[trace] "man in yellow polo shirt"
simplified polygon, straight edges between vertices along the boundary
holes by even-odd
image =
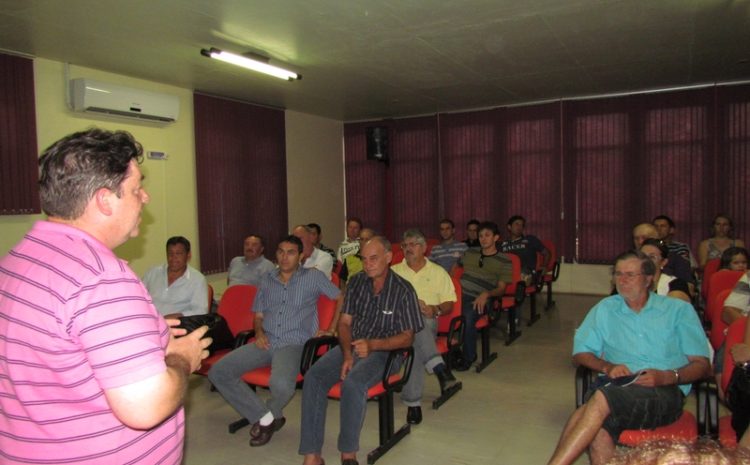
[[[404,251],[404,261],[392,266],[392,270],[411,284],[416,291],[425,328],[415,334],[413,345],[415,357],[411,375],[401,394],[401,399],[408,406],[407,423],[419,424],[423,418],[420,405],[424,383],[424,371],[420,368],[424,366],[427,371],[436,375],[440,384],[442,396],[450,397],[461,388],[436,349],[435,342],[437,331],[437,317],[442,314],[449,313],[457,299],[454,286],[448,273],[440,266],[425,258],[426,242],[424,235],[418,229],[409,229],[403,235],[402,247]]]

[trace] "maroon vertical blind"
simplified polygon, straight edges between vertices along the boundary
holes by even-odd
[[[38,186],[38,155],[36,130],[33,61],[29,59],[0,53],[0,214],[5,215],[31,214],[40,213],[40,204]]]
[[[260,234],[266,241],[265,255],[272,259],[276,243],[287,234],[288,226],[284,113],[280,110],[271,109],[235,101],[195,94],[194,98],[198,215],[202,272],[209,273],[225,271],[232,257],[242,255],[243,238],[251,234]]]
[[[394,224],[394,233],[411,225],[436,224],[443,215],[451,218],[461,227],[471,217],[494,220],[502,226],[511,214],[526,215],[528,232],[557,243],[562,256],[586,263],[610,263],[613,257],[631,245],[631,226],[665,213],[677,222],[677,239],[694,247],[708,234],[708,223],[720,211],[734,218],[736,237],[750,239],[750,95],[750,85],[737,85],[642,95],[572,101],[435,116],[434,139],[426,135],[427,126],[411,126],[402,120],[389,121],[392,126],[400,128],[397,139],[413,141],[408,145],[392,145],[391,166],[412,159],[420,152],[420,165],[429,167],[428,154],[438,160],[437,185],[430,176],[411,175],[410,192],[394,192],[393,200],[380,208],[378,222]],[[362,145],[346,144],[346,162],[364,158],[364,128],[369,124],[345,125],[348,139],[362,138]],[[386,185],[397,172],[374,166],[367,172],[360,172],[359,185]],[[412,199],[417,204],[409,214],[396,208]],[[428,197],[412,197],[412,192],[436,192]],[[399,171],[399,185],[409,175]]]

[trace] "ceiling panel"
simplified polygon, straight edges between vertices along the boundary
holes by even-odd
[[[272,2],[255,0],[0,0],[0,48],[243,100],[344,120],[396,117],[597,94],[750,79],[750,0],[454,0],[446,3],[427,0],[277,0]],[[283,82],[201,57],[200,49],[212,46],[240,53],[255,51],[302,73],[302,81]]]

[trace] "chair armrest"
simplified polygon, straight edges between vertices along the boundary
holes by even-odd
[[[382,380],[383,385],[386,391],[392,390],[399,391],[408,381],[412,368],[414,356],[414,349],[410,345],[408,348],[396,349],[390,351],[386,362]],[[396,381],[392,383],[389,377],[397,371],[401,371],[401,375]]]
[[[514,296],[514,300],[517,306],[520,306],[523,302],[525,298],[526,294],[526,284],[523,280],[516,283],[515,293]]]
[[[322,348],[326,348],[327,351],[338,345],[339,342],[337,337],[331,336],[321,336],[309,339],[305,344],[303,348],[303,351],[300,363],[300,373],[304,375],[306,372],[320,357],[319,353]]]
[[[447,336],[447,346],[449,351],[455,346],[461,346],[463,342],[463,333],[464,317],[462,314],[451,319]],[[456,345],[453,345],[454,337],[457,341]]]
[[[698,381],[692,385],[695,390],[697,403],[696,410],[696,417],[698,425],[698,431],[700,436],[707,437],[717,441],[719,437],[718,390],[716,383],[712,380],[706,380]]]
[[[560,262],[556,261],[552,270],[552,281],[554,282],[558,280],[560,269]]]
[[[577,367],[575,375],[575,385],[576,407],[578,408],[584,404],[584,398],[589,388],[593,373],[591,369],[581,365]]]
[[[246,344],[251,339],[255,336],[255,329],[245,330],[240,332],[235,336],[234,349],[236,349]]]

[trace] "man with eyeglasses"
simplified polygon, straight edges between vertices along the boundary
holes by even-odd
[[[593,307],[574,335],[573,361],[612,379],[638,374],[638,378],[631,384],[595,382],[586,396],[587,402],[575,411],[566,425],[549,465],[571,465],[588,448],[592,465],[604,465],[612,456],[620,433],[627,429],[651,429],[673,423],[681,416],[685,396],[689,393],[692,382],[709,377],[711,370],[709,360],[708,342],[697,316],[691,305],[681,300],[658,295],[650,291],[656,270],[653,261],[639,251],[628,251],[615,259],[614,278],[618,294],[606,298]]]
[[[421,401],[424,384],[424,373],[423,368],[430,373],[434,373],[438,379],[442,395],[447,399],[460,389],[460,385],[456,384],[456,380],[436,349],[435,340],[437,333],[437,318],[442,314],[450,313],[456,298],[455,288],[449,275],[442,267],[426,259],[426,240],[422,232],[416,229],[410,229],[403,233],[402,247],[404,251],[404,260],[394,266],[390,269],[409,282],[417,293],[424,329],[416,333],[413,344],[414,350],[414,368],[407,383],[402,390],[401,399],[407,406],[407,422],[411,424],[419,424],[422,420]]]
[[[455,369],[459,371],[467,371],[477,359],[476,353],[477,331],[475,325],[480,316],[486,312],[494,299],[502,296],[506,286],[512,279],[512,261],[504,254],[498,252],[497,245],[500,237],[497,224],[493,222],[482,222],[478,228],[478,237],[480,248],[467,250],[459,264],[464,268],[461,278],[462,294],[462,314],[465,318],[462,361]]]

